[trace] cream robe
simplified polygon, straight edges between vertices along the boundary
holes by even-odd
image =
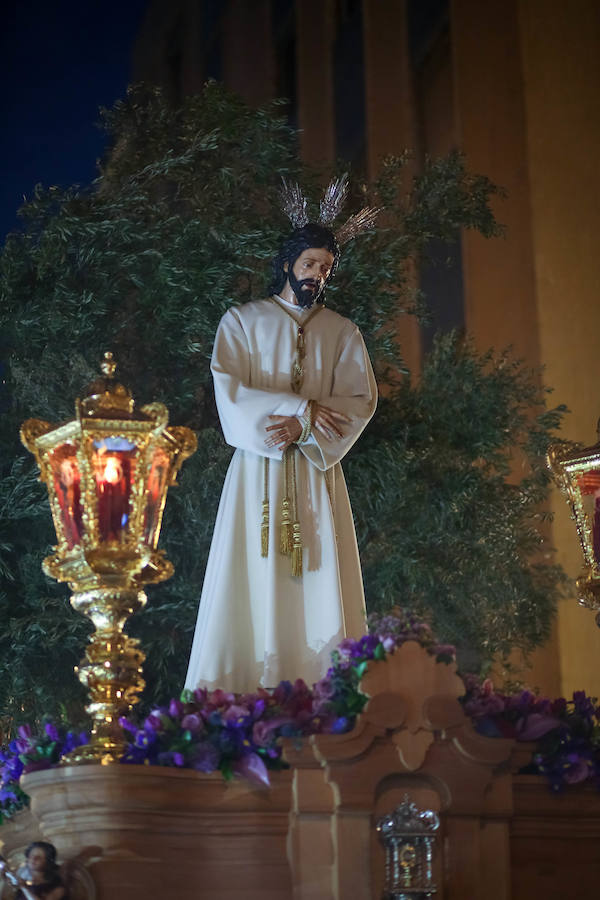
[[[329,652],[346,636],[358,637],[365,632],[365,609],[360,564],[350,503],[340,463],[374,413],[377,397],[376,383],[362,337],[354,323],[325,307],[305,327],[304,382],[299,396],[290,387],[292,365],[295,358],[297,327],[290,317],[270,299],[232,308],[223,316],[216,335],[211,366],[219,415],[226,442],[236,448],[226,477],[215,524],[185,687],[205,686],[242,692],[254,690],[259,684],[273,688],[280,680],[302,678],[310,685],[323,676],[329,665]],[[351,417],[351,424],[342,426],[344,437],[329,441],[316,431],[296,454],[299,517],[303,547],[303,576],[292,577],[290,558],[279,553],[279,531],[283,493],[281,451],[265,446],[270,415],[297,415],[310,397]],[[270,521],[268,557],[262,557],[260,539],[265,457],[270,457],[269,476]],[[298,319],[306,318],[309,311],[288,305]]]

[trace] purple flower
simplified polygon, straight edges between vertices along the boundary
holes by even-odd
[[[204,729],[204,723],[202,719],[199,715],[191,713],[184,716],[181,722],[181,727],[194,733],[198,733]]]
[[[32,730],[30,725],[26,724],[27,725],[22,725],[18,727],[18,734],[21,739],[27,741],[31,740],[32,734]]]
[[[66,755],[83,743],[87,743],[87,735],[84,735],[85,741],[81,740],[82,735],[77,735],[70,731],[66,735],[63,743],[61,755]]]
[[[262,688],[257,693],[244,693],[237,698],[237,703],[242,706],[246,707],[252,714],[253,718],[259,718],[263,713],[267,705],[267,702],[271,700],[271,695]]]
[[[489,695],[481,695],[467,700],[464,704],[465,713],[473,718],[484,716],[496,715],[503,712],[505,708],[505,700],[502,695],[493,693]]]
[[[132,734],[137,733],[137,727],[124,716],[119,718],[119,725],[126,731]]]
[[[185,762],[183,755],[180,752],[171,750],[167,750],[156,754],[156,763],[159,765],[169,767],[182,767]]]
[[[273,693],[273,697],[276,703],[280,705],[283,705],[291,694],[293,689],[290,681],[283,680],[278,684]]]
[[[572,766],[565,772],[564,777],[565,782],[569,784],[575,784],[585,780],[590,773],[590,769],[588,761],[578,757],[572,760]]]
[[[209,742],[202,742],[195,747],[192,762],[192,768],[196,770],[209,773],[215,771],[219,765],[219,754],[217,748]]]
[[[334,695],[335,691],[335,687],[330,677],[326,676],[314,684],[313,694],[316,700],[330,700]]]
[[[144,724],[145,729],[150,732],[160,732],[163,728],[163,719],[161,715],[160,711],[155,710],[146,717]]]
[[[217,708],[226,707],[235,702],[235,694],[218,689],[208,694],[208,704]]]
[[[247,719],[251,717],[250,711],[245,707],[232,704],[223,712],[222,719],[228,725],[244,725]]]
[[[536,699],[534,694],[528,690],[522,690],[522,691],[506,698],[506,708],[509,710],[513,710],[523,715],[527,713],[534,704]]]
[[[259,720],[253,724],[252,733],[252,739],[255,744],[260,747],[267,747],[274,739],[278,730],[287,725],[292,724],[292,720],[286,717],[281,716],[268,720]]]
[[[516,728],[516,734],[517,740],[524,741],[528,741],[537,740],[560,725],[560,720],[556,718],[533,712],[528,715],[517,723]]]
[[[255,753],[250,753],[243,756],[234,763],[233,770],[235,773],[252,781],[262,786],[269,786],[270,782],[268,773],[265,764],[259,755]]]
[[[365,656],[368,658],[372,659],[376,648],[380,642],[378,635],[374,634],[367,634],[360,639],[357,650],[358,649],[361,656]]]
[[[48,737],[53,741],[59,741],[59,735],[58,731],[56,727],[53,723],[49,722],[45,724],[45,732]]]
[[[336,734],[343,733],[347,731],[350,725],[350,720],[346,717],[341,716],[335,719],[332,724],[331,729],[331,733]]]
[[[5,768],[7,780],[12,781],[18,781],[22,774],[23,773],[24,765],[23,761],[17,756],[10,760]]]
[[[175,699],[171,699],[168,710],[169,715],[174,719],[178,719],[183,713],[183,705],[180,700]]]
[[[208,694],[208,690],[205,688],[198,688],[193,691],[194,700],[198,705],[203,706],[207,702]]]
[[[151,746],[156,741],[156,736],[154,732],[150,732],[146,729],[141,729],[137,731],[134,740],[135,746],[141,749],[145,749]]]
[[[336,649],[342,659],[349,659],[358,655],[357,650],[357,643],[354,639],[346,638],[339,643]]]
[[[573,701],[574,711],[579,715],[585,718],[593,718],[595,711],[595,705],[593,700],[586,695],[585,691],[575,691],[573,694]]]

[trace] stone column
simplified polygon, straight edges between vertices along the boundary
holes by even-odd
[[[536,369],[541,365],[532,226],[530,169],[528,164],[527,125],[524,91],[524,76],[520,50],[519,7],[517,0],[492,0],[483,4],[477,0],[451,0],[451,36],[453,57],[456,143],[466,153],[468,168],[484,174],[507,191],[507,198],[494,203],[496,218],[506,226],[506,238],[489,240],[469,230],[463,234],[463,257],[465,324],[480,349],[513,347],[515,355]],[[551,695],[560,694],[560,676],[555,636],[545,647],[536,652],[529,680]],[[552,543],[549,525],[548,540]]]
[[[383,159],[389,155],[399,155],[406,149],[417,151],[417,133],[412,70],[408,43],[407,12],[407,0],[363,0],[364,39],[367,172],[371,180],[377,175]],[[421,343],[419,326],[414,317],[401,316],[398,321],[398,333],[404,359],[411,372],[417,374],[421,367]],[[417,170],[416,164],[406,167],[406,188]]]
[[[319,167],[331,167],[335,160],[335,121],[332,64],[334,33],[334,0],[296,0],[296,55],[298,123],[301,130],[300,141],[301,156],[305,163]]]
[[[273,98],[275,87],[275,68],[271,21],[271,0],[229,0],[223,19],[223,80],[227,87],[237,92],[251,105],[257,106]]]

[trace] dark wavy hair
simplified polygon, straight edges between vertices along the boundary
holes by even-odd
[[[25,852],[26,860],[34,849],[40,849],[44,852],[46,859],[46,875],[53,875],[57,872],[58,868],[56,861],[56,849],[53,844],[43,841],[33,841],[27,848]]]
[[[339,262],[340,254],[340,248],[333,232],[323,226],[313,223],[309,223],[300,229],[296,229],[282,244],[279,251],[272,261],[272,272],[269,294],[278,294],[282,289],[287,279],[287,272],[283,269],[286,261],[290,270],[302,252],[308,249],[325,249],[332,254],[334,258],[326,284],[330,282],[334,276]]]

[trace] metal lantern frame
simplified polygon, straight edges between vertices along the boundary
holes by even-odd
[[[379,818],[376,824],[376,830],[385,849],[385,870],[386,882],[382,900],[422,900],[433,897],[437,890],[433,877],[433,860],[436,834],[441,824],[438,816],[433,810],[421,810],[405,796],[403,802],[391,813]]]
[[[565,495],[569,503],[579,538],[584,560],[583,570],[576,581],[579,605],[596,611],[600,610],[600,442],[590,447],[566,442],[550,447],[547,460],[559,488]],[[585,499],[594,497],[594,515],[592,518]]]
[[[168,409],[161,403],[152,403],[137,409],[129,391],[114,379],[116,365],[110,353],[106,353],[102,365],[103,376],[90,386],[88,397],[76,401],[76,419],[57,426],[41,419],[28,419],[21,427],[21,440],[36,458],[40,471],[40,480],[46,483],[58,544],[42,563],[46,575],[70,584],[72,607],[90,618],[95,627],[77,674],[88,690],[91,702],[87,707],[93,722],[90,745],[73,752],[71,762],[93,761],[110,762],[120,759],[126,744],[118,719],[129,711],[143,689],[142,664],[146,657],[135,639],[123,634],[124,623],[147,602],[143,586],[163,581],[173,574],[173,566],[157,547],[168,488],[175,483],[181,464],[196,450],[196,436],[188,427],[168,427]]]

